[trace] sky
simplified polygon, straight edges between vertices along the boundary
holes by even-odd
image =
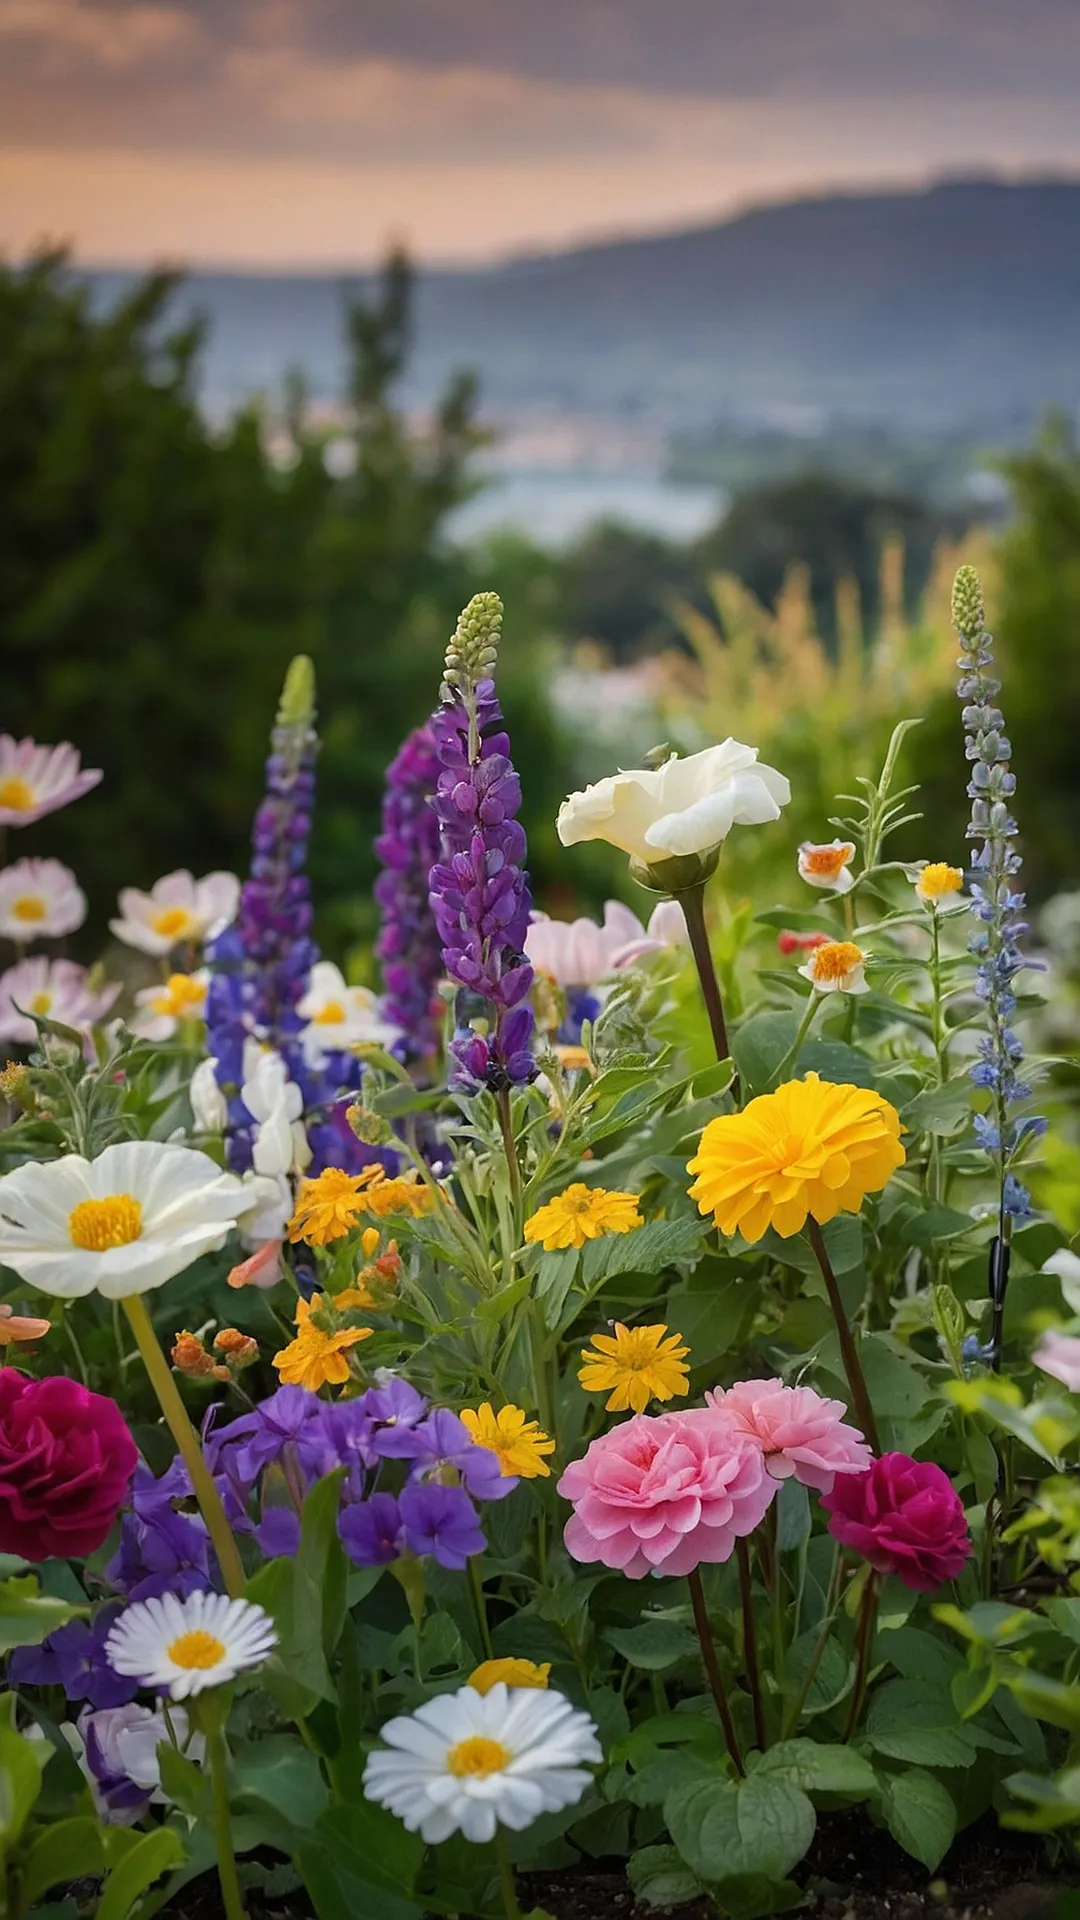
[[[67,241],[86,262],[133,266],[159,259],[254,269],[336,268],[368,264],[397,240],[429,262],[471,262],[619,234],[704,223],[753,202],[884,183],[910,184],[946,173],[1080,173],[1080,0],[0,0],[0,252],[19,257],[43,238]]]

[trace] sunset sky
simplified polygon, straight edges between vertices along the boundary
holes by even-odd
[[[1080,172],[1080,0],[0,0],[0,250],[16,257],[42,236],[70,239],[87,262],[129,264],[165,257],[215,265],[336,267],[369,262],[395,237],[426,260],[470,260],[603,235],[703,221],[749,201],[874,182],[914,182],[943,171]]]

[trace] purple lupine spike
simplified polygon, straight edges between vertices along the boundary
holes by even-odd
[[[532,905],[524,863],[527,839],[516,816],[521,800],[520,781],[511,761],[494,682],[490,677],[503,610],[496,594],[477,595],[464,611],[448,652],[442,704],[430,724],[440,768],[434,805],[441,831],[441,856],[430,872],[431,907],[441,940],[444,969],[459,986],[449,1086],[458,1092],[502,1091],[531,1081],[537,1072],[531,1049],[533,1017],[529,999],[534,975],[523,949]]]
[[[384,870],[375,881],[374,896],[382,911],[382,924],[375,951],[382,965],[387,1019],[404,1033],[403,1051],[408,1059],[425,1063],[436,1053],[440,1035],[438,985],[443,973],[441,942],[430,905],[428,875],[440,856],[440,827],[432,804],[440,769],[432,728],[426,724],[409,734],[389,768],[382,810],[382,831],[374,845]]]

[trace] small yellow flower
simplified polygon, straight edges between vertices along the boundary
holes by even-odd
[[[378,1178],[365,1189],[362,1203],[365,1210],[379,1218],[407,1213],[416,1218],[432,1212],[436,1203],[430,1188],[414,1174],[393,1178]]]
[[[639,1198],[632,1193],[591,1188],[582,1183],[574,1183],[538,1210],[525,1224],[524,1237],[527,1243],[541,1242],[545,1251],[582,1247],[586,1242],[607,1233],[623,1234],[641,1226],[644,1222],[638,1210]]]
[[[560,1066],[564,1072],[584,1071],[592,1075],[595,1071],[592,1059],[586,1048],[579,1045],[558,1044],[553,1049]]]
[[[483,1695],[488,1693],[493,1686],[501,1682],[508,1687],[547,1690],[551,1668],[550,1663],[537,1664],[522,1658],[504,1657],[485,1661],[470,1675],[467,1684],[475,1691]]]
[[[316,1293],[310,1302],[298,1300],[295,1317],[298,1332],[293,1341],[274,1356],[273,1362],[283,1385],[298,1385],[316,1393],[324,1384],[342,1384],[348,1380],[350,1370],[345,1351],[372,1335],[372,1328],[345,1328],[332,1333],[325,1331],[313,1322],[312,1313],[326,1310],[327,1302]]]
[[[289,1239],[295,1243],[301,1241],[311,1246],[324,1246],[344,1236],[354,1227],[366,1204],[362,1191],[383,1169],[371,1167],[354,1176],[336,1168],[327,1168],[315,1178],[302,1181],[293,1215],[289,1223]]]
[[[840,992],[850,994],[860,994],[869,991],[864,972],[865,952],[852,941],[825,941],[811,950],[805,963],[797,970],[820,993]]]
[[[208,985],[206,980],[195,975],[173,973],[149,1002],[151,1012],[178,1020],[201,1018],[205,1009],[208,992]]]
[[[585,1365],[577,1375],[585,1391],[611,1393],[606,1403],[607,1411],[620,1412],[630,1408],[636,1413],[643,1412],[652,1398],[665,1401],[688,1392],[688,1368],[685,1362],[689,1350],[678,1333],[669,1335],[666,1325],[629,1328],[616,1321],[613,1335],[599,1334],[593,1337],[593,1349],[582,1350]]]
[[[742,1112],[718,1116],[708,1123],[688,1171],[698,1177],[689,1190],[702,1215],[712,1213],[720,1233],[756,1243],[770,1226],[784,1239],[800,1231],[809,1216],[822,1225],[842,1212],[857,1213],[866,1194],[881,1190],[906,1157],[898,1139],[902,1127],[897,1111],[874,1090],[826,1082],[813,1073],[752,1100]]]
[[[550,1470],[543,1457],[555,1452],[555,1441],[540,1429],[536,1421],[528,1420],[523,1410],[513,1405],[503,1406],[496,1415],[491,1404],[485,1401],[477,1410],[463,1409],[460,1416],[475,1443],[491,1451],[498,1457],[502,1474],[528,1478],[549,1476]]]
[[[914,882],[916,894],[922,900],[932,905],[951,899],[961,892],[964,884],[963,870],[942,862],[925,864],[919,871]]]

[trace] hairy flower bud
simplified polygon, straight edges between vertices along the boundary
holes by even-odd
[[[214,1367],[212,1356],[206,1351],[201,1337],[185,1329],[176,1335],[171,1352],[172,1363],[176,1371],[189,1378],[200,1378],[212,1374]]]
[[[457,695],[469,695],[480,681],[493,677],[502,627],[503,605],[497,593],[486,591],[473,596],[461,614],[446,651],[443,681],[440,696],[443,701],[450,701]]]
[[[394,1138],[393,1130],[389,1122],[376,1111],[357,1102],[353,1102],[346,1110],[346,1120],[354,1136],[365,1145],[378,1146],[389,1144]]]

